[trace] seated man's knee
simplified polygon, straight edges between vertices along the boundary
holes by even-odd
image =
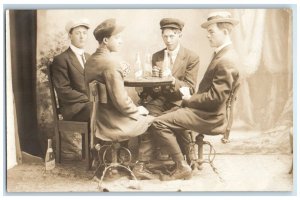
[[[158,119],[155,119],[149,129],[150,132],[154,134],[156,134],[160,132],[160,130],[166,128],[166,127],[162,121]]]

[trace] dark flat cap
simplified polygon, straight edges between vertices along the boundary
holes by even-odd
[[[160,21],[160,25],[161,29],[168,28],[178,29],[182,30],[182,29],[184,26],[184,22],[181,21],[181,20],[174,18],[164,18]]]
[[[117,19],[111,18],[104,21],[96,27],[93,33],[97,41],[102,42],[103,38],[105,37],[109,37],[113,35],[115,35],[121,32],[124,28],[123,26],[117,25],[116,20]]]

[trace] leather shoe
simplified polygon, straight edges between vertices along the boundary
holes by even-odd
[[[135,175],[137,179],[144,180],[158,179],[158,175],[155,174],[151,172],[147,169],[146,170],[145,163],[141,162],[137,162],[132,171],[134,175]]]
[[[188,165],[186,161],[182,160],[183,161],[176,161],[176,168],[174,172],[171,176],[172,181],[173,180],[178,179],[190,179],[192,175],[192,170],[190,166]]]

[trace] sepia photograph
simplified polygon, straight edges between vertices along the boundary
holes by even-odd
[[[131,194],[142,192],[182,192],[280,192],[284,195],[291,195],[295,188],[294,134],[294,103],[293,70],[297,67],[294,61],[295,23],[296,7],[291,5],[269,6],[252,8],[232,6],[199,6],[173,6],[107,7],[84,8],[8,9],[4,10],[5,45],[6,135],[5,139],[6,161],[6,194],[38,192],[88,193],[117,192],[127,192]]]

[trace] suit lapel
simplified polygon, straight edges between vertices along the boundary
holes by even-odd
[[[231,47],[232,49],[231,45],[229,45],[225,47],[218,52],[214,57],[208,67],[208,69],[210,69],[214,68],[220,57],[221,58]]]
[[[231,45],[228,45],[218,52],[212,59],[212,60],[209,65],[203,77],[203,78],[200,83],[198,89],[198,93],[200,93],[207,90],[207,88],[209,88],[211,83],[213,80],[215,68],[217,64],[227,51],[231,48],[232,48]]]
[[[68,50],[69,58],[70,61],[72,65],[72,67],[76,68],[81,74],[84,74],[84,72],[83,68],[77,58],[74,52],[69,48]]]
[[[182,65],[183,61],[184,63],[185,57],[185,52],[183,47],[181,45],[177,56],[173,65],[172,72],[173,75],[179,70]]]
[[[215,58],[216,59],[217,59],[223,56],[228,50],[232,48],[232,45],[231,44],[226,46],[218,52]]]
[[[213,68],[216,64],[217,60],[217,56],[214,56],[209,65],[207,69],[208,70]]]

